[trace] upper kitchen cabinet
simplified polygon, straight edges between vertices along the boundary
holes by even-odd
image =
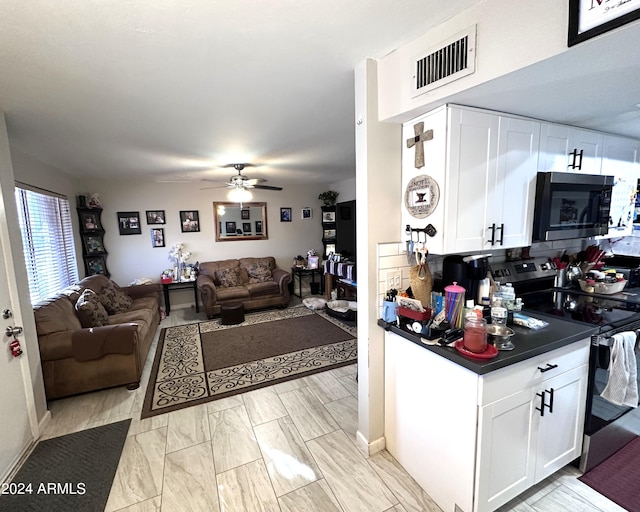
[[[406,144],[403,154],[403,230],[408,240],[407,225],[414,241],[426,241],[428,250],[437,254],[444,254],[526,246],[531,243],[532,216],[540,130],[538,122],[471,108],[446,106],[407,123],[402,130]]]
[[[638,162],[638,141],[618,136],[606,135],[604,139],[604,143],[601,174],[615,177],[612,195],[609,224],[609,231],[605,238],[613,237],[628,236],[632,234],[633,226],[634,202],[638,179],[640,179],[640,166]]]
[[[604,135],[600,133],[564,125],[549,123],[542,123],[541,128],[540,155],[539,171],[560,172],[575,172],[589,174],[600,174],[604,140]]]

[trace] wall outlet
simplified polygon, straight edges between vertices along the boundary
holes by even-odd
[[[389,289],[393,288],[398,289],[401,284],[401,270],[389,270],[386,275],[387,287]]]

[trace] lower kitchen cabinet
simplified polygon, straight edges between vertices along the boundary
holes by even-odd
[[[514,498],[536,483],[552,474],[581,455],[583,426],[586,398],[587,365],[584,364],[529,386],[518,391],[510,387],[510,378],[504,379],[505,392],[512,393],[499,400],[479,408],[477,489],[478,507],[474,510],[493,510]],[[582,360],[577,356],[576,362]]]
[[[483,375],[479,375],[388,331],[385,335],[385,435],[387,449],[435,501],[443,509],[481,512],[494,510],[580,456],[582,447],[583,422],[586,396],[589,339],[584,340]]]

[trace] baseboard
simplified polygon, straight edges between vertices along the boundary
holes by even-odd
[[[51,420],[51,414],[50,410],[47,410],[45,414],[43,416],[38,425],[38,438],[39,440],[42,436],[42,435],[48,426]]]
[[[359,450],[367,457],[371,456],[385,449],[386,447],[386,441],[384,436],[370,442],[358,431],[356,434],[356,445]]]

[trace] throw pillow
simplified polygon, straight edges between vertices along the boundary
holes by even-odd
[[[219,270],[215,272],[216,278],[219,283],[221,287],[229,287],[240,286],[243,284],[240,275],[240,267]]]
[[[249,283],[257,283],[269,281],[273,280],[271,269],[269,267],[267,263],[258,262],[250,265],[246,268],[249,278]]]
[[[98,298],[108,313],[109,314],[115,314],[127,311],[130,309],[133,303],[133,299],[126,294],[114,281],[108,281],[98,294]]]
[[[108,314],[98,298],[97,294],[93,290],[86,288],[77,301],[75,306],[79,320],[83,328],[96,327],[106,325]]]

